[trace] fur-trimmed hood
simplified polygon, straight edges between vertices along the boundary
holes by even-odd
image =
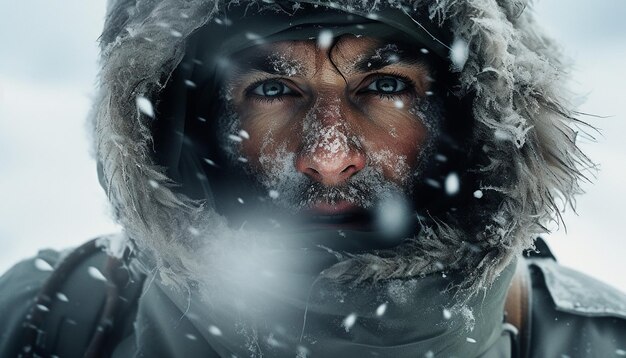
[[[546,232],[546,223],[559,218],[559,205],[569,205],[580,191],[581,170],[591,164],[576,145],[576,112],[568,100],[567,71],[557,47],[537,26],[525,0],[499,0],[379,1],[336,1],[328,6],[366,15],[386,7],[399,8],[414,17],[427,15],[435,25],[445,27],[466,51],[467,59],[450,71],[458,71],[458,96],[470,98],[473,123],[471,152],[478,158],[471,172],[476,186],[468,189],[476,200],[452,214],[426,222],[420,236],[397,256],[351,255],[326,274],[340,280],[400,277],[436,271],[441,264],[466,270],[474,289],[485,288],[522,250],[532,247],[534,236]],[[189,269],[196,264],[188,262],[199,247],[198,232],[210,236],[227,229],[224,220],[212,210],[210,202],[193,200],[178,191],[176,182],[154,158],[153,122],[159,120],[158,105],[171,75],[185,55],[187,41],[194,32],[208,23],[227,6],[228,2],[205,0],[111,0],[101,41],[101,66],[98,93],[91,119],[95,149],[102,184],[113,206],[115,215],[130,239],[128,244],[137,248],[166,277],[185,280]],[[479,226],[463,224],[472,221],[474,211],[484,213]],[[250,8],[268,6],[266,2],[250,2]]]

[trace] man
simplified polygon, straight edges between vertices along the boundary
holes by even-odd
[[[226,3],[203,1],[112,1],[102,37],[103,59],[100,93],[92,116],[100,179],[126,232],[100,241],[116,259],[105,257],[93,242],[68,253],[45,252],[9,271],[0,282],[3,325],[0,341],[2,356],[126,356],[413,357],[594,357],[626,355],[626,301],[623,294],[590,278],[557,265],[544,243],[532,241],[558,213],[557,200],[571,201],[588,160],[575,145],[574,113],[563,96],[563,66],[553,45],[536,30],[523,1],[383,3],[277,2]]]

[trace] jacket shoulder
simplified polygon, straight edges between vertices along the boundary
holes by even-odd
[[[63,253],[52,250],[41,250],[35,257],[21,261],[11,268],[0,277],[0,323],[0,356],[4,357],[15,356],[21,347],[16,346],[21,342],[18,338],[21,334],[22,326],[30,309],[34,303],[35,298],[44,283],[51,274],[54,268],[62,258]]]
[[[530,307],[530,357],[609,357],[626,355],[626,295],[615,288],[585,274],[559,264],[543,242],[543,255],[538,255],[525,259],[530,272],[532,289]]]
[[[611,286],[599,280],[573,269],[561,265],[550,259],[535,259],[530,261],[530,266],[540,271],[543,278],[543,284],[552,298],[556,310],[582,316],[593,317],[614,317],[626,320],[626,294]]]

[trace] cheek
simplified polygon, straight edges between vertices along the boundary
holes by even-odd
[[[428,135],[428,131],[421,120],[404,109],[390,109],[370,112],[372,117],[363,139],[366,145],[367,155],[373,166],[380,168],[386,178],[398,184],[407,185],[413,173],[416,169]]]
[[[249,140],[244,140],[241,144],[241,154],[248,160],[249,164],[253,170],[262,174],[266,174],[274,171],[277,166],[285,167],[286,163],[282,163],[288,155],[285,154],[294,151],[294,142],[289,134],[294,132],[294,121],[289,118],[293,115],[287,111],[273,111],[249,111],[242,116],[241,126],[249,135]]]

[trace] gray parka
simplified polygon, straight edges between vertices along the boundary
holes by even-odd
[[[192,90],[174,91],[203,63],[197,57],[213,48],[198,46],[198,39],[230,21],[262,24],[256,32],[265,38],[274,35],[272,25],[296,22],[304,6],[296,2],[243,2],[247,11],[240,17],[224,15],[240,3],[202,0],[110,0],[103,37],[99,93],[90,119],[101,182],[125,231],[107,244],[109,254],[120,257],[126,248],[128,271],[145,293],[133,298],[113,326],[117,329],[105,353],[115,356],[227,356],[231,354],[257,356],[362,356],[367,352],[384,356],[458,356],[505,357],[514,355],[517,337],[511,328],[501,324],[504,301],[517,259],[528,267],[532,281],[527,337],[522,344],[532,357],[568,356],[573,357],[620,356],[626,348],[626,301],[624,295],[588,277],[557,265],[545,247],[539,247],[540,254],[527,260],[520,257],[551,220],[558,220],[558,200],[568,204],[579,191],[580,170],[591,163],[577,147],[575,125],[580,124],[565,87],[566,71],[556,46],[537,28],[524,0],[438,1],[379,1],[305,2],[379,22],[407,34],[442,58],[451,52],[451,94],[467,104],[468,139],[463,141],[460,152],[469,153],[461,174],[462,191],[446,205],[459,209],[424,219],[420,232],[398,248],[382,252],[331,254],[333,262],[318,272],[324,280],[351,287],[345,299],[363,309],[374,299],[359,303],[358,297],[379,297],[391,287],[413,287],[408,302],[386,305],[397,296],[382,299],[390,317],[414,314],[414,318],[381,323],[394,329],[377,337],[365,318],[352,323],[324,321],[326,316],[350,318],[350,309],[321,304],[317,311],[305,301],[312,329],[334,324],[346,330],[326,335],[305,334],[287,351],[266,350],[281,345],[246,325],[229,329],[223,324],[228,317],[201,313],[207,305],[190,297],[198,290],[220,291],[224,286],[202,286],[192,275],[200,269],[215,273],[226,260],[220,243],[234,242],[233,253],[250,233],[232,230],[217,208],[210,175],[196,175],[203,159],[186,149],[184,140],[163,141],[156,130],[171,112],[173,93],[189,97]],[[78,293],[68,299],[70,305],[95,304],[95,309],[68,311],[59,297],[35,311],[67,313],[60,326],[33,329],[44,333],[38,342],[62,356],[54,347],[64,347],[69,357],[83,352],[100,325],[91,313],[106,307],[105,290],[111,280],[94,282],[94,267],[103,267],[105,259],[98,253],[74,265],[76,274],[60,284],[57,292],[93,291],[95,299]],[[0,353],[10,356],[32,352],[19,337],[20,326],[33,307],[32,300],[47,277],[31,260],[16,266],[0,280],[2,323]],[[191,136],[185,120],[168,125],[170,132]],[[59,254],[47,252],[41,257],[54,266],[60,261]],[[239,46],[252,37],[225,37]],[[446,168],[434,179],[441,180],[453,168]],[[87,319],[78,329],[70,327],[81,319]],[[384,281],[384,290],[372,288]],[[436,333],[423,327],[438,327]]]

